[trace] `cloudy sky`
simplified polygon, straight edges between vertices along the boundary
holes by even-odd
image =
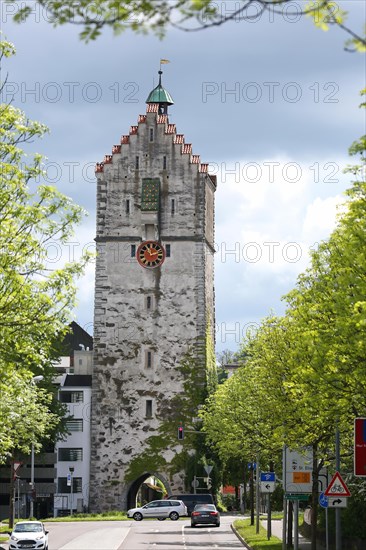
[[[336,209],[350,181],[341,171],[349,161],[347,150],[352,141],[364,132],[364,119],[358,107],[360,101],[359,90],[364,87],[364,56],[344,51],[345,33],[337,29],[321,32],[307,18],[282,15],[273,20],[266,14],[253,23],[238,21],[197,33],[169,29],[163,42],[151,35],[141,36],[128,32],[116,37],[107,29],[95,43],[83,44],[78,37],[80,28],[70,25],[55,29],[45,21],[41,10],[36,10],[25,24],[12,24],[10,6],[3,6],[1,15],[3,32],[17,47],[17,56],[6,62],[8,77],[2,100],[11,100],[31,117],[48,125],[52,133],[34,147],[46,156],[47,181],[55,184],[90,212],[62,257],[68,259],[86,247],[92,249],[95,232],[95,191],[94,164],[102,159],[145,111],[145,99],[156,83],[160,57],[172,61],[164,67],[163,83],[175,100],[169,116],[202,161],[210,163],[210,172],[218,175],[216,199],[216,298],[217,350],[237,349],[248,328],[257,326],[261,319],[270,313],[281,314],[284,310],[282,296],[294,286],[297,275],[308,266],[308,250],[329,235],[335,223]],[[94,265],[90,265],[79,285],[79,304],[74,317],[87,331],[92,332],[93,314]],[[366,12],[362,2],[346,1],[350,27],[359,32]],[[229,10],[232,2],[222,2]],[[292,2],[295,10],[300,3]],[[50,254],[58,255],[56,248]]]

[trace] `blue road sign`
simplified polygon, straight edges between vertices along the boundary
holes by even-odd
[[[325,496],[324,492],[321,492],[319,496],[319,504],[324,508],[328,508],[329,502],[328,503],[328,498],[329,497]]]
[[[266,482],[270,481],[275,482],[275,472],[263,472],[259,475],[261,475],[260,480],[262,482]]]

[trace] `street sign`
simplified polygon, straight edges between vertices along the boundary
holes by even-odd
[[[324,493],[327,497],[350,497],[351,494],[346,485],[339,472],[336,472],[333,477],[330,483]]]
[[[354,475],[361,477],[366,477],[366,418],[356,418],[354,422]]]
[[[262,493],[270,493],[274,492],[275,488],[275,472],[261,472],[260,475],[260,488]]]
[[[14,462],[13,465],[13,477],[14,481],[16,479],[18,470],[20,469],[23,464],[23,462]]]
[[[68,473],[67,476],[67,486],[71,486],[71,473]]]
[[[347,498],[343,498],[337,497],[338,498],[328,497],[329,503],[329,508],[346,508],[347,506]]]
[[[324,508],[328,508],[328,504],[329,504],[327,495],[326,497],[324,493],[325,492],[321,492],[319,496],[319,502],[320,506]]]
[[[264,482],[261,481],[260,484],[260,489],[262,493],[270,493],[274,492],[275,488],[275,483],[274,481]]]
[[[196,479],[194,479],[191,484],[193,488],[198,488],[199,486],[199,481]]]
[[[298,493],[294,494],[290,494],[286,493],[285,495],[285,499],[288,500],[293,500],[306,501],[309,499],[310,495],[311,494],[302,494]]]
[[[213,466],[211,465],[204,465],[204,468],[208,476],[209,476],[213,468]]]
[[[263,482],[275,482],[275,472],[261,472],[260,477],[260,481]]]
[[[311,493],[312,490],[313,453],[312,448],[304,448],[302,452],[297,451],[293,451],[286,447],[285,446],[283,462],[284,466],[284,489],[286,493],[294,494],[295,493]]]

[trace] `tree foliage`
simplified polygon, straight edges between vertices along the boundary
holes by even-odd
[[[331,0],[318,0],[294,4],[291,0],[241,0],[234,2],[217,2],[210,0],[96,0],[92,2],[88,0],[38,0],[34,5],[23,5],[14,11],[14,19],[19,22],[24,21],[37,7],[43,10],[44,18],[55,26],[71,23],[82,27],[80,38],[86,41],[97,39],[104,27],[110,27],[117,34],[129,29],[135,32],[145,32],[152,31],[162,38],[169,25],[185,31],[196,31],[224,24],[230,21],[247,21],[251,22],[259,20],[264,12],[270,12],[275,15],[283,15],[284,11],[288,16],[295,11],[296,16],[306,15],[310,17],[319,29],[328,30],[331,25],[337,26],[350,35],[348,47],[358,50],[366,50],[366,40],[346,26],[347,13],[339,7],[337,3]],[[11,0],[6,0],[10,5],[15,3]]]
[[[25,452],[29,451],[31,443],[37,442],[53,429],[58,421],[58,415],[50,412],[51,394],[31,383],[34,374],[41,374],[49,381],[52,362],[55,358],[55,342],[63,337],[71,318],[71,311],[75,302],[75,277],[81,274],[88,256],[84,256],[79,262],[65,263],[51,270],[47,255],[47,245],[52,242],[64,243],[72,236],[75,224],[80,221],[83,211],[55,188],[41,183],[37,185],[36,180],[42,179],[42,155],[29,153],[30,144],[34,139],[42,137],[48,129],[42,124],[29,120],[21,110],[9,104],[0,104],[0,164],[0,346],[0,377],[1,383],[0,420],[0,461],[5,459],[9,452],[17,449]],[[1,41],[1,60],[14,54],[14,46],[8,42]]]
[[[360,162],[347,169],[355,178],[352,186],[346,193],[346,202],[342,205],[337,226],[327,241],[322,242],[312,254],[310,267],[299,277],[295,288],[284,297],[287,304],[286,314],[281,318],[270,317],[263,322],[258,331],[243,343],[245,361],[237,373],[220,386],[208,400],[202,414],[204,430],[223,461],[242,456],[250,458],[259,454],[265,460],[286,444],[293,448],[313,445],[319,458],[328,463],[334,458],[334,435],[336,427],[340,430],[344,460],[352,454],[353,418],[366,414],[366,227],[365,136],[351,146],[350,155],[360,155]]]

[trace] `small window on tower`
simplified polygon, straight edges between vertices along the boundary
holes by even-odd
[[[145,363],[146,367],[147,368],[151,369],[153,365],[153,355],[152,351],[146,351]]]
[[[146,309],[150,310],[151,308],[152,310],[152,296],[147,296],[146,299]]]
[[[163,156],[163,170],[166,170],[167,168],[167,157],[165,156]]]
[[[135,159],[135,169],[138,170],[139,170],[139,156],[136,156]]]
[[[171,255],[171,245],[169,244],[168,243],[165,247],[166,257],[170,257]]]
[[[126,214],[130,214],[130,201],[128,198],[126,201]]]
[[[146,400],[146,408],[145,415],[147,418],[151,418],[152,416],[152,400]]]
[[[134,245],[131,245],[131,257],[135,257],[136,255],[136,245],[132,244]]]
[[[175,199],[171,199],[171,214],[174,215],[176,210],[175,209]]]
[[[151,143],[154,139],[154,132],[153,128],[150,128],[149,137]]]

